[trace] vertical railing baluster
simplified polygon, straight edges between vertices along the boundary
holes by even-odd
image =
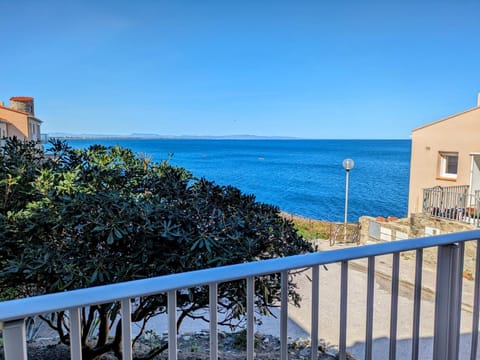
[[[70,321],[70,344],[71,360],[82,360],[82,352],[81,331],[80,308],[76,307],[74,308],[70,308],[68,309]]]
[[[454,200],[455,196],[454,196],[455,194],[450,191],[448,191],[448,203],[446,205],[446,211],[448,215],[448,218],[451,219],[451,214],[452,204]]]
[[[288,354],[288,342],[287,335],[288,331],[287,327],[288,315],[288,271],[283,271],[281,274],[281,306],[280,329],[280,343],[281,341],[280,358],[282,360],[287,360]]]
[[[311,360],[318,360],[318,343],[319,333],[318,329],[319,325],[319,266],[317,265],[312,267],[312,293],[311,316]]]
[[[419,360],[419,350],[420,328],[420,321],[421,301],[422,289],[423,255],[423,249],[418,249],[416,252],[416,258],[414,298],[413,320],[412,339],[412,360]]]
[[[340,360],[346,360],[346,344],[347,322],[347,317],[348,295],[348,261],[341,261],[341,286],[340,309],[340,325],[339,348],[339,356]]]
[[[446,197],[447,193],[446,192],[442,190],[442,197],[441,201],[442,207],[441,206],[442,212],[442,217],[446,217],[445,216],[446,202],[447,201]]]
[[[397,331],[398,307],[399,281],[399,265],[400,253],[397,252],[393,254],[392,269],[391,299],[390,327],[389,360],[396,360]]]
[[[443,217],[445,218],[449,216],[447,216],[448,207],[449,209],[450,197],[450,192],[448,190],[444,190],[444,200],[443,205],[444,213]]]
[[[167,295],[168,299],[168,306],[167,310],[168,314],[168,360],[177,360],[177,324],[176,313],[177,303],[176,294],[176,290],[170,290]]]
[[[433,358],[436,360],[453,360],[458,359],[460,317],[461,313],[462,269],[463,271],[463,246],[457,243],[446,245],[438,247],[437,268],[436,293],[435,302],[435,320],[434,331]]]
[[[210,344],[210,360],[217,360],[218,358],[218,306],[218,283],[211,283],[209,286],[209,304],[210,312],[209,310],[210,326],[210,332],[209,336]]]
[[[452,278],[451,281],[452,285],[451,304],[451,310],[450,327],[451,325],[449,340],[450,341],[449,348],[449,359],[458,359],[460,347],[460,337],[461,315],[462,298],[463,278],[464,250],[466,243],[462,242],[458,244],[458,250],[455,257],[453,259],[453,270],[451,273]]]
[[[437,268],[435,300],[435,318],[434,331],[433,358],[440,360],[449,360],[446,358],[448,347],[448,306],[450,287],[449,281],[450,275],[451,260],[450,259],[450,246],[444,246],[438,247],[437,264]]]
[[[18,320],[4,323],[3,330],[3,337],[4,355],[6,360],[27,360],[26,334],[25,323],[25,319],[20,319],[22,320]]]
[[[480,240],[476,240],[476,262],[474,280],[475,281],[474,288],[474,292],[472,322],[472,329],[471,352],[471,360],[475,360],[477,357],[478,345],[479,323],[480,318],[479,314],[480,310]]]
[[[368,258],[367,284],[367,293],[366,316],[366,324],[365,347],[365,359],[372,359],[372,350],[373,340],[372,342],[373,334],[373,323],[374,301],[374,296],[375,274],[375,257],[372,256]]]
[[[247,360],[253,360],[254,358],[254,298],[255,291],[254,284],[254,276],[250,276],[246,278],[247,284]]]
[[[131,302],[129,298],[121,299],[121,312],[122,318],[121,316],[122,326],[122,354],[123,360],[132,360],[133,356],[132,345],[132,335],[131,312]]]

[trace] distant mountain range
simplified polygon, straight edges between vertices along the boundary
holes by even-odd
[[[299,138],[292,137],[270,136],[242,135],[207,136],[189,135],[182,135],[178,136],[154,134],[142,133],[136,133],[128,135],[116,135],[94,134],[76,134],[56,132],[57,133],[48,133],[48,138],[71,139],[153,139],[192,140],[294,140]]]

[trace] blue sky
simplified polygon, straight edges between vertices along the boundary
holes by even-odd
[[[34,96],[36,103],[36,115],[44,121],[42,132],[114,134],[151,133],[170,135],[214,135],[247,134],[265,136],[290,136],[306,138],[408,138],[412,128],[476,106],[477,95],[480,91],[479,0],[435,1],[281,1],[244,0],[240,1],[120,1],[65,1],[0,1],[0,99],[6,101],[12,96]]]

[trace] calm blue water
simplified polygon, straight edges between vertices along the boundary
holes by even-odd
[[[146,154],[156,161],[167,160],[172,153],[171,163],[187,168],[197,177],[204,177],[222,185],[234,185],[246,193],[254,193],[259,201],[276,205],[286,212],[329,221],[343,221],[345,196],[345,171],[342,166],[343,159],[350,157],[355,161],[355,168],[350,171],[349,202],[349,221],[356,221],[361,215],[405,217],[407,213],[410,150],[411,140],[230,140],[120,140],[69,140],[69,144],[79,149],[94,144],[102,144],[106,146],[118,145]]]

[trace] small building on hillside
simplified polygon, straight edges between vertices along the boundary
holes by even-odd
[[[409,215],[422,213],[430,216],[478,225],[480,217],[480,93],[476,107],[417,128],[412,131],[412,141],[408,213]]]
[[[480,227],[480,93],[476,107],[422,126],[412,131],[412,140],[408,212],[408,219],[391,220],[380,218],[364,217],[360,218],[361,229],[360,236],[360,243],[366,243],[374,241],[389,241],[435,235],[460,231],[470,230]]]
[[[379,241],[392,241],[475,229],[480,227],[480,95],[479,93],[476,107],[422,126],[412,131],[412,139],[408,212],[408,218],[394,220],[364,216],[360,218],[360,244]]]
[[[42,121],[35,117],[34,106],[34,99],[31,97],[12,97],[10,100],[10,107],[5,106],[3,102],[0,102],[0,138],[3,139],[9,137],[16,137],[22,140],[26,140],[41,141],[41,127]]]

